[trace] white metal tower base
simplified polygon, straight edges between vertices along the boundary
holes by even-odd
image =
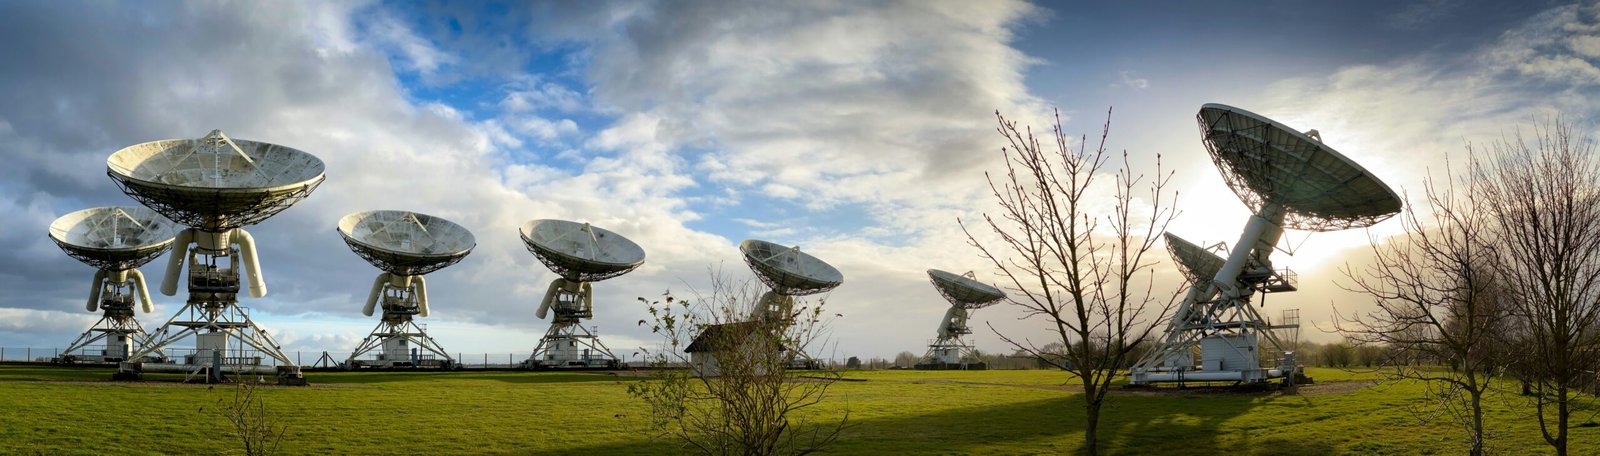
[[[143,290],[131,276],[122,282],[103,279],[108,275],[103,272],[96,276],[95,291],[91,297],[90,306],[103,311],[103,316],[64,350],[57,362],[121,362],[129,359],[131,355],[142,350],[150,344],[150,337],[134,316],[134,290]],[[102,341],[101,350],[79,353]],[[166,356],[159,350],[154,350],[155,356],[162,359]],[[121,276],[130,276],[124,272]]]
[[[966,323],[970,311],[962,306],[957,305],[951,307],[946,313],[936,339],[930,343],[928,351],[914,368],[920,370],[986,370],[986,364],[980,361],[968,362],[969,359],[977,359],[977,354],[972,346],[964,341],[963,336],[973,333]]]
[[[391,323],[386,317],[358,346],[343,365],[347,367],[429,367],[450,368],[454,366],[454,359],[422,329],[409,318]],[[357,359],[375,350],[379,351],[375,360]]]
[[[66,348],[58,360],[65,363],[82,362],[121,362],[129,359],[135,353],[141,352],[151,344],[150,336],[132,315],[131,305],[128,309],[119,309],[105,308],[105,315]],[[102,348],[98,353],[89,352],[76,354],[80,351],[92,348],[103,341]],[[160,349],[151,350],[155,358],[166,358]]]
[[[1145,385],[1163,382],[1222,382],[1257,383],[1292,375],[1298,371],[1291,353],[1279,361],[1278,366],[1262,367],[1260,360],[1263,339],[1273,351],[1281,352],[1285,349],[1268,324],[1250,304],[1251,294],[1294,291],[1295,287],[1288,272],[1274,271],[1268,258],[1282,233],[1283,209],[1275,204],[1268,204],[1253,216],[1226,261],[1213,280],[1196,282],[1171,318],[1161,341],[1130,370],[1130,385]],[[1201,361],[1196,365],[1193,355],[1198,348]]]
[[[456,363],[441,346],[413,321],[413,317],[420,314],[426,316],[425,305],[418,295],[426,290],[419,291],[417,285],[421,285],[420,276],[413,279],[409,286],[401,288],[385,284],[381,290],[383,311],[382,319],[370,334],[361,342],[343,364],[348,368],[368,366],[379,367],[427,367],[450,368]],[[373,350],[380,350],[375,360],[357,359]],[[385,279],[389,274],[379,275],[380,281]]]
[[[244,308],[238,305],[237,294],[240,289],[240,251],[236,246],[223,250],[210,250],[198,248],[188,252],[188,298],[184,306],[171,318],[151,335],[151,342],[143,349],[130,356],[129,360],[139,360],[191,335],[196,338],[196,352],[183,359],[160,363],[123,362],[115,379],[139,379],[143,371],[211,372],[208,378],[217,378],[218,373],[251,374],[276,374],[281,385],[304,385],[305,381],[293,359],[287,356],[267,331],[254,323]],[[280,362],[276,367],[264,365],[260,356],[247,356],[227,347],[235,342]],[[186,253],[180,248],[173,251],[175,255]]]
[[[589,284],[558,279],[552,283],[550,294],[545,298],[554,314],[550,328],[524,364],[525,368],[617,368],[621,363],[591,330],[580,325],[582,321],[593,317]]]
[[[918,370],[986,370],[986,364],[981,361],[977,361],[978,357],[974,347],[963,340],[960,336],[938,338],[929,344],[929,349],[914,367]]]

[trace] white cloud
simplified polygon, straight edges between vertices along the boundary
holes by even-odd
[[[400,59],[403,69],[420,73],[425,77],[435,76],[441,68],[459,63],[461,57],[440,49],[433,43],[414,32],[391,13],[380,9],[372,10],[362,10],[368,18],[363,22],[366,26],[367,36],[374,44],[396,54]],[[325,21],[318,21],[320,25],[329,26],[337,30],[345,26],[337,21]]]
[[[547,142],[578,134],[580,130],[575,121],[568,119],[552,120],[535,116],[528,116],[520,118],[513,119],[512,127],[517,131]]]
[[[1496,45],[1483,53],[1482,60],[1494,70],[1511,71],[1540,80],[1560,84],[1600,85],[1600,68],[1595,67],[1600,61],[1600,5],[1570,5],[1545,11],[1505,34]]]
[[[541,82],[536,80],[529,83],[522,84],[507,91],[505,95],[498,104],[502,109],[512,112],[524,112],[550,109],[562,112],[573,112],[585,110],[587,103],[585,97],[577,92],[562,85],[549,82]]]
[[[1600,36],[1594,35],[1582,35],[1568,38],[1567,46],[1579,55],[1589,58],[1600,58]]]
[[[1011,26],[1033,10],[1028,4],[1010,2],[892,2],[881,4],[827,3],[732,4],[691,3],[636,10],[627,18],[608,17],[584,37],[595,45],[589,71],[595,98],[609,106],[679,123],[656,131],[656,141],[667,148],[712,143],[714,150],[704,162],[718,165],[710,177],[718,184],[744,186],[781,198],[799,198],[816,208],[837,204],[958,204],[974,193],[971,179],[987,160],[976,152],[991,149],[992,127],[985,120],[996,108],[1025,117],[1039,105],[1022,85],[1022,72],[1030,60],[1007,45]]]
[[[1149,87],[1149,83],[1148,79],[1138,77],[1138,73],[1133,71],[1126,70],[1119,72],[1121,79],[1121,84],[1123,87],[1127,87],[1135,89],[1145,89]]]

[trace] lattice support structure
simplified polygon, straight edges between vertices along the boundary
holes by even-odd
[[[304,384],[297,365],[267,331],[254,323],[246,310],[238,304],[237,295],[240,289],[239,252],[237,247],[218,252],[198,249],[191,251],[187,277],[188,300],[177,313],[151,334],[151,342],[128,359],[138,361],[172,344],[193,336],[196,340],[196,353],[186,359],[176,360],[175,366],[160,365],[148,366],[138,362],[123,362],[117,378],[137,379],[146,368],[172,368],[193,373],[203,370],[254,373],[276,372],[282,384]],[[244,346],[279,362],[276,370],[263,366],[261,356],[247,356],[239,351]]]
[[[930,342],[928,350],[913,368],[920,370],[983,370],[987,366],[978,358],[975,348],[964,340],[963,335],[970,334],[970,330],[957,335],[945,336],[937,338]]]
[[[589,328],[582,326],[581,321],[592,318],[592,306],[586,294],[573,292],[566,289],[557,289],[551,310],[554,314],[551,326],[523,366],[530,368],[614,368],[620,366],[620,361]]]
[[[141,351],[150,344],[150,336],[135,317],[134,305],[136,297],[134,290],[141,285],[124,271],[121,275],[129,278],[121,282],[108,279],[98,279],[103,275],[114,276],[118,271],[101,271],[108,274],[97,275],[96,287],[100,287],[99,300],[94,307],[102,311],[102,317],[63,350],[59,362],[119,362],[130,359],[133,354]],[[103,347],[100,354],[79,353],[96,346]],[[164,359],[164,354],[156,349],[155,356]]]
[[[419,297],[416,287],[398,288],[386,285],[383,294],[383,312],[381,320],[366,338],[360,343],[343,364],[347,368],[368,366],[383,367],[399,367],[403,366],[453,368],[456,362],[423,328],[414,322],[414,317],[420,313]],[[380,350],[375,359],[359,359],[374,350]]]
[[[402,366],[451,368],[456,361],[423,329],[409,318],[398,322],[382,321],[373,330],[357,347],[343,364],[347,367],[357,367],[371,365],[382,367],[398,367]],[[375,350],[381,351],[375,360],[357,359]],[[418,351],[414,355],[405,351],[412,347]],[[427,353],[432,355],[421,355]]]
[[[104,314],[100,319],[62,351],[63,356],[59,361],[68,362],[92,361],[105,362],[119,362],[130,359],[133,354],[142,351],[151,344],[151,337],[133,316],[131,301],[125,308],[112,308],[102,304]],[[92,348],[100,341],[105,350],[100,354],[79,354],[80,351]],[[159,349],[151,351],[155,358],[165,358],[164,353]]]
[[[1274,271],[1268,258],[1281,234],[1282,208],[1269,204],[1254,216],[1227,259],[1210,280],[1192,281],[1190,290],[1170,320],[1162,340],[1131,369],[1131,384],[1140,385],[1163,382],[1210,381],[1256,383],[1290,375],[1295,366],[1275,366],[1265,369],[1260,364],[1263,350],[1280,353],[1286,349],[1269,324],[1251,304],[1252,294],[1294,291],[1293,273]],[[1193,355],[1197,348],[1202,360],[1197,368]]]

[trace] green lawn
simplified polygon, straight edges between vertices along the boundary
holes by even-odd
[[[468,372],[460,373],[310,373],[311,388],[265,387],[259,390],[271,408],[291,424],[283,450],[291,454],[473,453],[478,454],[658,454],[670,452],[676,444],[648,439],[641,404],[627,396],[626,385],[635,379],[580,373]],[[1361,375],[1332,370],[1312,370],[1319,383],[1293,393],[1230,393],[1213,390],[1115,391],[1103,422],[1104,442],[1117,454],[1460,454],[1465,447],[1460,435],[1444,421],[1422,424],[1408,411],[1421,389],[1411,384],[1373,386]],[[891,371],[852,372],[832,389],[829,401],[807,417],[818,421],[848,413],[853,426],[829,452],[840,454],[1016,454],[1072,452],[1082,444],[1081,395],[1062,372],[1037,370],[957,372]],[[233,390],[160,381],[110,383],[110,370],[0,366],[0,454],[217,454],[234,447],[216,407]],[[1492,401],[1493,446],[1505,454],[1547,454],[1519,397]],[[1573,429],[1573,454],[1600,454],[1600,425]]]

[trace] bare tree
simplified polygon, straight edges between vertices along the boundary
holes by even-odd
[[[1086,419],[1084,452],[1097,455],[1097,426],[1110,386],[1131,353],[1139,348],[1171,312],[1178,293],[1156,293],[1152,271],[1157,260],[1146,256],[1155,248],[1156,238],[1176,213],[1170,207],[1176,195],[1165,188],[1172,174],[1161,172],[1159,154],[1156,158],[1156,178],[1148,181],[1131,169],[1127,152],[1122,153],[1122,166],[1108,175],[1102,172],[1112,157],[1105,148],[1111,121],[1109,112],[1097,148],[1089,151],[1087,136],[1073,150],[1056,114],[1052,130],[1053,150],[1046,150],[1037,136],[996,112],[998,131],[1008,142],[1000,151],[1007,167],[1005,176],[987,175],[989,186],[999,206],[999,215],[984,214],[984,224],[1000,241],[989,245],[962,223],[969,240],[1001,272],[1014,292],[1008,301],[1024,310],[1026,319],[1045,320],[1066,356],[1051,358],[1026,338],[1000,337],[1038,358],[1063,363],[1062,367],[1083,381]],[[1090,213],[1102,204],[1092,192],[1103,179],[1112,179],[1111,211],[1107,214]]]
[[[1505,314],[1500,305],[1500,295],[1494,276],[1494,248],[1489,243],[1493,226],[1480,197],[1472,191],[1456,192],[1457,183],[1469,190],[1472,184],[1466,176],[1451,176],[1439,187],[1431,177],[1424,182],[1424,201],[1430,214],[1420,217],[1412,203],[1404,211],[1403,234],[1383,241],[1371,239],[1373,262],[1358,271],[1347,265],[1342,272],[1353,283],[1343,288],[1373,296],[1377,309],[1360,314],[1341,315],[1335,307],[1335,327],[1362,348],[1383,347],[1379,371],[1393,380],[1420,380],[1427,400],[1415,412],[1425,422],[1443,414],[1465,429],[1473,456],[1485,454],[1483,401],[1502,362],[1497,355]],[[1440,370],[1432,365],[1446,362],[1452,369]]]
[[[894,365],[903,368],[912,368],[920,359],[918,355],[909,351],[903,351],[896,355],[894,361]]]
[[[231,396],[218,398],[219,412],[232,428],[241,448],[247,456],[262,456],[276,453],[288,428],[257,394],[257,384],[243,381],[235,384]]]
[[[1583,389],[1594,386],[1600,364],[1600,159],[1595,153],[1595,136],[1575,133],[1576,127],[1556,119],[1535,123],[1531,141],[1520,132],[1492,144],[1492,160],[1480,160],[1474,169],[1475,189],[1496,224],[1496,237],[1490,241],[1497,249],[1496,269],[1501,277],[1528,355],[1517,370],[1530,385],[1543,439],[1561,455],[1567,454],[1570,421],[1575,401],[1581,400]]]
[[[681,300],[668,293],[659,300],[639,299],[647,305],[651,319],[638,322],[665,338],[662,348],[643,351],[655,369],[653,375],[628,387],[631,395],[650,405],[652,426],[658,435],[675,438],[687,448],[703,454],[744,454],[749,455],[806,454],[819,450],[836,439],[847,425],[848,413],[839,422],[809,423],[796,412],[820,404],[839,375],[832,370],[796,370],[800,365],[817,365],[804,355],[809,346],[822,342],[826,326],[821,299],[813,305],[798,299],[794,308],[772,317],[756,317],[769,314],[755,311],[763,287],[754,282],[733,283],[715,272],[709,294],[694,293],[696,300]]]

